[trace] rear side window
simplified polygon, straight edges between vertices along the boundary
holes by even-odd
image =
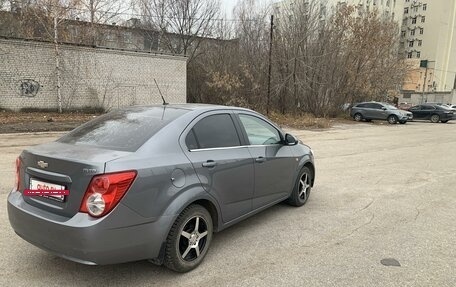
[[[370,103],[366,104],[367,109],[368,108],[375,109],[382,109],[383,106],[379,104],[375,103]]]
[[[365,108],[367,104],[365,103],[360,104],[356,105],[357,108]]]
[[[80,145],[88,145],[108,149],[133,152],[143,145],[149,139],[162,128],[178,117],[188,112],[189,110],[167,107],[155,107],[133,108],[119,110],[103,115],[85,124],[59,139],[58,142]]]
[[[186,144],[189,150],[196,149],[198,149],[198,145],[193,129],[189,132],[189,133],[186,138]]]
[[[188,149],[199,149],[216,148],[225,147],[240,146],[240,140],[230,114],[218,114],[216,115],[212,115],[204,118],[198,122],[187,136],[186,141]]]

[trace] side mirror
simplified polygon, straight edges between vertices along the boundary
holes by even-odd
[[[382,111],[383,109],[384,111],[388,109],[386,107],[382,107]]]
[[[292,135],[287,133],[285,136],[285,144],[291,146],[296,145],[298,144],[298,140]]]

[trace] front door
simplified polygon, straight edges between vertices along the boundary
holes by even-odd
[[[199,118],[194,126],[187,129],[186,133],[185,142],[186,147],[185,151],[187,156],[191,162],[204,189],[217,199],[220,206],[223,221],[228,222],[241,216],[251,211],[254,186],[254,173],[253,160],[250,154],[247,146],[241,146],[240,138],[236,129],[230,112],[224,113],[213,113]]]
[[[255,173],[255,189],[253,201],[253,210],[261,207],[269,203],[276,201],[285,197],[290,193],[293,187],[293,178],[298,163],[292,153],[292,147],[283,144],[278,130],[266,121],[254,115],[240,113],[239,118],[249,142],[249,151],[254,159]]]

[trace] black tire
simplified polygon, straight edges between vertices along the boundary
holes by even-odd
[[[398,121],[398,117],[394,115],[390,115],[387,119],[388,123],[391,124],[396,124]]]
[[[188,207],[178,216],[169,233],[166,242],[164,264],[168,268],[178,272],[187,272],[192,270],[198,266],[202,261],[207,253],[212,239],[213,227],[212,219],[210,214],[204,207],[195,204]]]
[[[290,196],[286,201],[289,205],[298,207],[304,205],[307,201],[309,197],[312,187],[313,175],[308,167],[303,167],[300,172],[293,190]],[[303,184],[305,180],[305,186]],[[302,189],[305,188],[305,190]]]
[[[401,121],[398,123],[402,124],[406,124],[406,121]]]
[[[441,123],[446,123],[450,120],[442,120]]]
[[[363,120],[363,118],[362,114],[358,113],[356,113],[353,117],[355,121],[359,122]]]
[[[433,114],[430,119],[432,123],[438,123],[440,120],[440,116],[436,114]]]

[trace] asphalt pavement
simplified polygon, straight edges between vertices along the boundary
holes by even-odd
[[[53,140],[62,134],[52,133],[0,135],[0,286],[9,286],[246,286],[424,286],[455,287],[456,281],[456,123],[434,124],[423,122],[412,122],[405,125],[377,125],[366,123],[340,126],[320,131],[290,131],[314,149],[317,168],[316,184],[307,204],[302,209],[279,204],[215,235],[209,252],[204,262],[195,270],[186,274],[178,274],[145,261],[107,266],[87,266],[65,260],[34,247],[17,236],[9,225],[6,208],[6,198],[14,183],[14,160],[21,151],[28,146]]]

